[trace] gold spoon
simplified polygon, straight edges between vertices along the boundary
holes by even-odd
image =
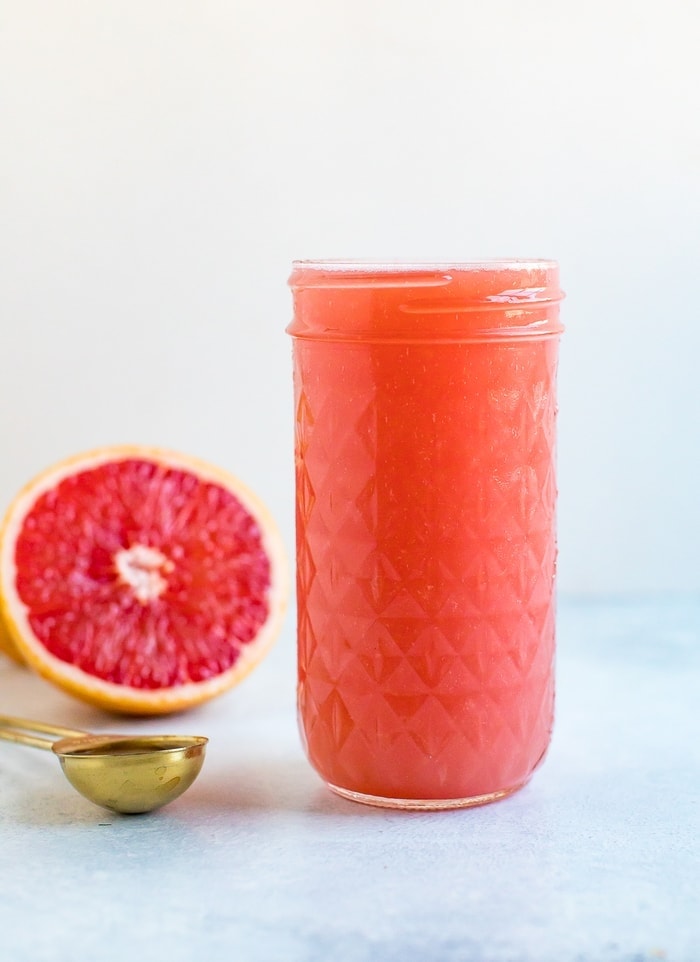
[[[0,739],[52,751],[58,756],[65,775],[77,791],[96,804],[120,813],[144,813],[163,806],[181,795],[195,780],[203,764],[207,738],[198,736],[97,734],[0,714]],[[58,737],[57,742],[29,732],[38,732]]]

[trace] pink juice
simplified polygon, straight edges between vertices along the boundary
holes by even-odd
[[[295,299],[294,340],[296,412],[298,688],[300,722],[310,762],[333,789],[361,801],[408,807],[445,807],[474,804],[507,795],[525,783],[547,751],[553,719],[555,618],[555,382],[558,342],[558,270],[552,261],[449,265],[296,264],[291,280]]]

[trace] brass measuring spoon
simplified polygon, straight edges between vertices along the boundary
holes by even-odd
[[[207,738],[198,736],[92,734],[88,732],[21,718],[0,715],[0,739],[51,751],[58,757],[65,775],[76,790],[95,804],[122,813],[144,813],[163,806],[181,795],[195,780],[203,764]],[[31,732],[55,736],[58,740],[42,737]]]

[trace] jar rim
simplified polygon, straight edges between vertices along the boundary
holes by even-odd
[[[555,259],[541,258],[498,257],[500,258],[480,258],[463,261],[456,260],[368,259],[337,258],[325,259],[296,259],[292,261],[292,270],[306,270],[324,272],[386,273],[418,273],[449,270],[469,271],[490,270],[552,270],[558,268],[558,263]]]

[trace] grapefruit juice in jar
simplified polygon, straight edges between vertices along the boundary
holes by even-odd
[[[479,804],[508,795],[526,783],[547,752],[553,722],[555,622],[555,389],[561,296],[556,262],[519,260],[445,264],[382,264],[351,262],[295,262],[290,281],[294,296],[293,343],[294,354],[299,720],[310,763],[333,790],[357,801],[404,808],[446,808]]]

